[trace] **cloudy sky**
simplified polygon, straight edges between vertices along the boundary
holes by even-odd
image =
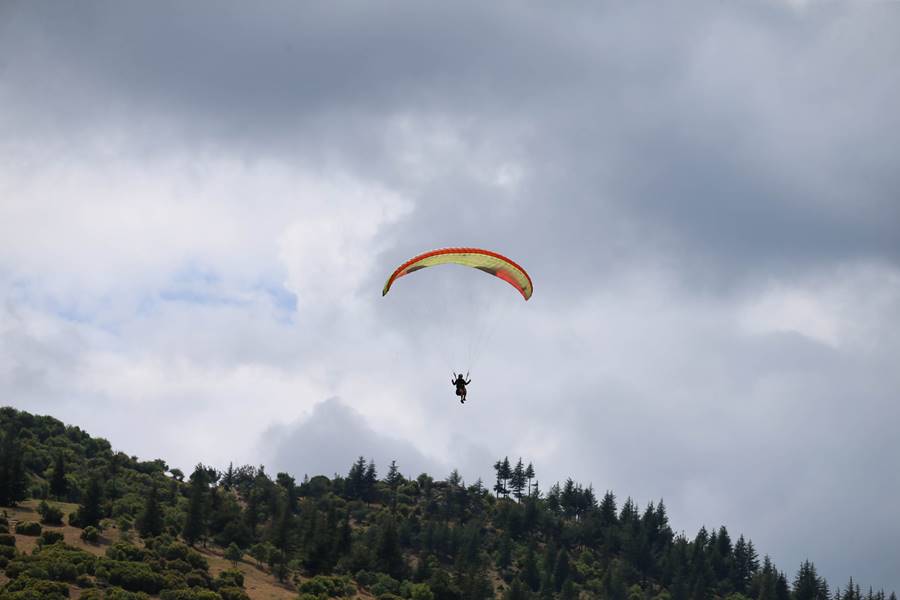
[[[566,476],[644,503],[664,497],[673,526],[692,537],[701,524],[747,535],[791,576],[807,557],[837,586],[852,576],[864,585],[900,590],[898,409],[900,365],[900,4],[892,2],[587,3],[547,6],[518,3],[269,3],[252,11],[242,2],[62,3],[0,0],[0,403],[54,416],[108,438],[117,449],[180,467],[247,462],[297,474],[344,472],[360,453],[384,467],[393,458],[409,476],[425,470],[443,476],[456,466],[468,481],[491,477],[493,461],[505,455],[533,461],[543,488]],[[449,266],[404,279],[383,299],[381,284],[396,265],[419,251],[450,245],[479,245],[507,253],[530,271],[536,290],[527,304],[504,282]],[[451,370],[472,369],[470,402],[460,407],[448,382]]]

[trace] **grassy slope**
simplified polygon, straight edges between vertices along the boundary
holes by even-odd
[[[244,588],[252,600],[295,600],[299,593],[289,584],[281,584],[270,574],[256,567],[253,562],[245,560],[238,563],[238,569],[245,575]],[[104,556],[108,546],[119,540],[120,532],[114,528],[105,530],[98,544],[90,544],[81,539],[81,529],[67,525],[61,526],[42,525],[43,529],[62,532],[67,544],[98,556]],[[11,532],[15,532],[15,524],[20,521],[41,521],[37,510],[40,500],[28,500],[21,503],[16,507],[0,509],[8,514]],[[231,562],[225,559],[221,550],[213,548],[197,549],[208,560],[210,574],[215,578],[220,572],[232,568]],[[37,545],[37,537],[16,534],[16,548],[23,553],[31,553]],[[64,522],[68,522],[68,515],[78,509],[77,505],[50,501],[50,504],[59,507],[65,514]],[[81,589],[70,585],[70,598],[75,599],[80,597]],[[369,593],[361,592],[354,597],[367,600],[374,598]],[[0,571],[0,588],[10,580]],[[140,540],[135,535],[134,543],[140,544]]]

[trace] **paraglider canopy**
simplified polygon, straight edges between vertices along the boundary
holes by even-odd
[[[445,248],[424,253],[410,259],[398,267],[387,280],[383,289],[383,296],[387,294],[396,279],[425,268],[445,264],[457,264],[474,268],[504,280],[516,289],[526,301],[531,297],[533,290],[531,279],[525,270],[512,260],[498,253],[488,250],[476,248]]]

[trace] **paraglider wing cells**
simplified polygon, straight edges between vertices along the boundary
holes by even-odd
[[[531,279],[525,270],[510,259],[493,251],[476,248],[445,248],[424,253],[412,258],[398,267],[387,280],[383,289],[383,296],[387,294],[395,280],[412,272],[433,266],[445,264],[457,264],[474,268],[504,280],[516,289],[526,301],[531,297],[533,290]]]

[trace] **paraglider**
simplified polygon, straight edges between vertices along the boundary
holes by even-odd
[[[431,251],[415,256],[398,267],[387,280],[383,289],[383,296],[387,294],[394,282],[399,278],[425,268],[445,264],[457,264],[474,268],[504,280],[520,292],[526,301],[531,297],[533,290],[531,278],[524,269],[510,259],[493,251],[476,248],[446,248]]]
[[[451,384],[456,386],[456,395],[460,397],[460,404],[465,404],[467,391],[466,386],[471,383],[471,380],[466,373],[466,378],[463,378],[462,374],[456,375],[454,371],[454,379],[451,379]]]
[[[408,260],[395,269],[384,285],[382,295],[386,296],[397,279],[426,268],[446,264],[456,264],[476,269],[505,281],[520,293],[527,302],[533,293],[533,286],[530,276],[520,265],[499,253],[490,250],[468,247],[454,247],[434,250],[420,254]],[[467,371],[466,377],[454,373],[450,383],[455,386],[461,405],[466,402],[467,390],[466,386],[472,382]]]

